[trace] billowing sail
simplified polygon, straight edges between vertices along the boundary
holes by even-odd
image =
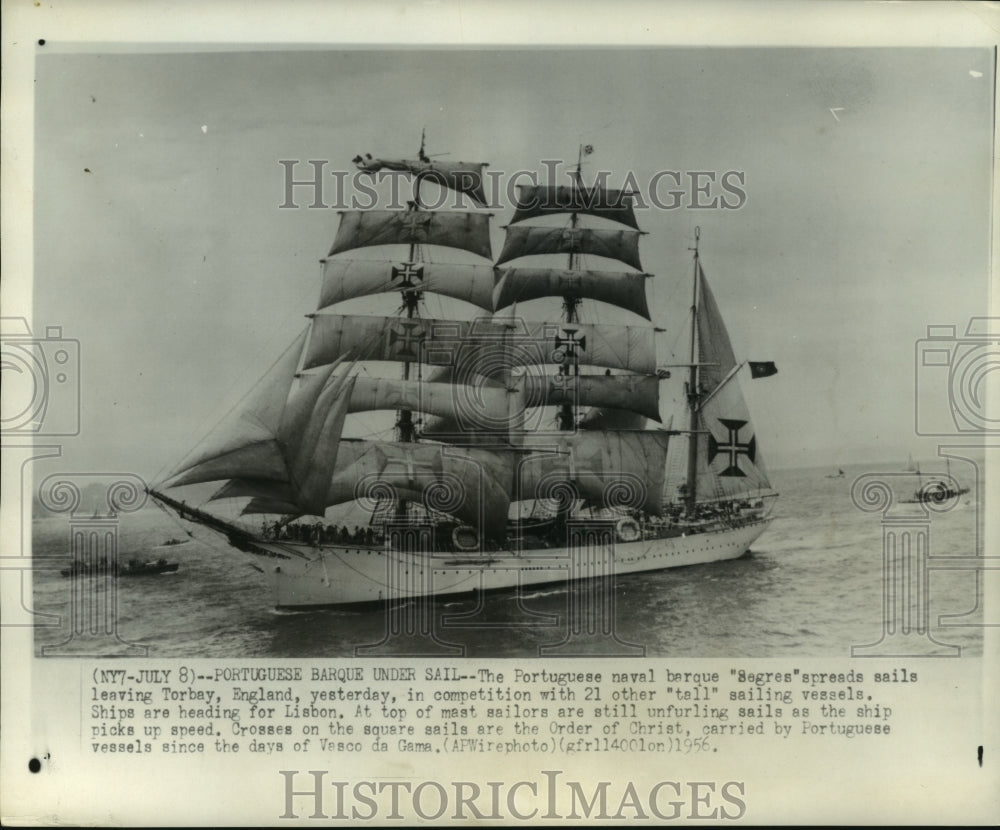
[[[638,228],[634,213],[630,194],[625,191],[601,188],[583,188],[568,186],[536,185],[519,185],[517,202],[512,224],[534,217],[548,214],[576,212],[615,221],[633,228]]]
[[[343,211],[336,238],[328,256],[363,247],[394,244],[425,244],[445,246],[465,250],[486,258],[491,258],[489,227],[490,214],[453,211],[430,212],[419,210],[372,210],[368,211]]]
[[[493,267],[486,265],[467,265],[444,263],[419,263],[400,261],[382,261],[339,259],[323,260],[323,281],[318,308],[321,309],[352,298],[413,287],[421,291],[428,291],[468,302],[488,311],[492,309],[492,296],[495,280]]]
[[[497,268],[500,279],[494,292],[493,307],[498,310],[519,302],[550,296],[585,298],[605,302],[630,311],[646,319],[650,319],[645,287],[646,274],[584,270],[573,270],[542,268]]]
[[[298,441],[290,466],[290,471],[295,503],[305,514],[322,515],[325,509],[328,483],[333,473],[347,410],[355,379],[344,374],[335,378],[329,378],[317,400],[313,413]]]
[[[506,405],[507,389],[483,384],[472,389],[449,383],[379,378],[358,377],[350,401],[349,412],[401,409],[407,409],[431,415],[440,415],[457,419],[466,416],[477,419],[480,413],[495,413],[503,411]]]
[[[529,455],[469,447],[457,448],[428,444],[342,440],[336,470],[326,496],[328,506],[364,499],[373,502],[388,496],[424,503],[430,509],[451,515],[485,530],[492,537],[501,539],[510,499],[558,498],[562,483],[571,483],[577,496],[602,507],[640,508],[652,513],[660,512],[668,433],[651,431],[623,432],[597,432],[540,437],[530,442],[538,451]],[[215,494],[214,499],[252,496],[254,500],[244,509],[244,513],[297,513],[286,484],[273,482],[233,480]]]
[[[354,379],[344,373],[335,377],[334,371],[342,361],[337,361],[316,374],[304,377],[295,389],[289,393],[276,421],[268,429],[270,437],[256,441],[249,447],[200,462],[183,471],[168,483],[170,487],[230,478],[250,481],[265,488],[280,488],[283,500],[300,513],[322,514],[328,481],[332,475]],[[267,465],[257,463],[260,458],[267,458]]]
[[[547,254],[591,254],[615,259],[640,271],[642,267],[638,250],[640,231],[601,229],[524,226],[513,226],[508,228],[504,246],[496,265],[524,256]]]
[[[560,498],[567,483],[573,485],[576,496],[603,507],[624,507],[659,514],[661,510],[666,458],[669,436],[666,432],[648,431],[595,432],[532,437],[525,441],[526,446],[548,451],[535,453],[522,457],[515,474],[516,498],[521,500],[532,499]]]
[[[450,515],[483,530],[490,539],[502,540],[510,499],[513,456],[506,453],[469,448],[444,447],[436,444],[361,441],[346,439],[340,443],[336,471],[327,484],[326,507],[361,499],[372,502],[389,497],[422,503],[430,510]],[[243,513],[289,513],[294,506],[287,487],[279,483],[235,480],[226,485],[212,498],[254,497]]]
[[[698,436],[697,494],[700,500],[740,495],[770,488],[767,472],[756,439],[756,432],[736,377],[732,376],[726,383],[716,389],[699,410],[699,429],[707,432]]]
[[[650,328],[606,325],[529,323],[511,328],[500,318],[481,318],[472,322],[434,319],[319,314],[314,317],[311,337],[306,352],[304,368],[308,369],[328,363],[349,352],[357,359],[426,363],[439,366],[456,365],[474,373],[488,366],[558,364],[566,360],[565,340],[570,329],[578,344],[576,348],[580,364],[652,374],[656,371],[654,331]]]
[[[167,486],[178,486],[239,476],[249,476],[282,481],[287,475],[284,456],[276,439],[279,432],[307,332],[306,329],[273,365],[242,401],[219,423],[199,446],[173,472]]]
[[[700,402],[697,411],[698,429],[704,431],[698,437],[696,494],[699,499],[723,498],[771,488],[757,444],[755,430],[735,372],[737,365],[728,333],[707,280],[699,264],[698,273],[700,301],[697,312],[699,361],[705,364],[699,367]]]
[[[533,373],[526,373],[522,380],[525,390],[526,406],[575,405],[591,407],[609,407],[619,410],[627,410],[659,422],[659,383],[656,377],[627,375],[601,375],[583,374],[577,377],[561,375],[541,377]]]
[[[407,173],[416,177],[418,181],[427,180],[432,181],[439,185],[470,196],[479,206],[485,206],[486,198],[483,188],[483,176],[486,163],[452,162],[446,161],[411,159],[390,160],[359,156],[354,159],[358,168],[366,172],[373,173],[383,169]]]
[[[703,365],[699,367],[699,383],[704,394],[713,391],[737,364],[727,330],[707,280],[699,264],[698,271],[700,301],[697,313],[699,360]]]

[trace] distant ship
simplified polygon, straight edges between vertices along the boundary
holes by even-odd
[[[501,254],[492,263],[490,214],[478,209],[430,210],[421,202],[421,185],[429,180],[484,207],[483,163],[439,162],[425,156],[423,142],[416,159],[390,160],[358,155],[354,163],[364,171],[398,170],[413,176],[413,198],[405,209],[344,210],[323,270],[320,300],[308,326],[213,432],[150,495],[184,520],[213,531],[262,564],[278,607],[345,605],[461,594],[670,568],[740,558],[768,526],[774,497],[737,375],[748,364],[753,379],[777,373],[773,362],[738,362],[702,266],[695,233],[688,363],[670,364],[685,371],[683,429],[657,427],[661,385],[671,373],[658,364],[647,296],[632,196],[627,192],[583,185],[581,160],[592,148],[582,146],[571,185],[521,186]],[[378,410],[396,411],[394,441],[344,438],[344,420]],[[459,299],[490,314],[469,320],[424,317],[426,292]],[[338,313],[339,303],[361,296],[395,294],[398,317]],[[641,323],[627,326],[580,322],[584,300],[611,304],[632,313]],[[526,322],[513,314],[515,304],[543,297],[562,298],[562,311],[556,319]],[[351,502],[369,514],[368,526],[354,531],[327,523],[326,509]],[[195,508],[169,490],[215,481],[223,485]],[[397,364],[396,377],[374,376],[388,362]],[[528,265],[506,265],[529,256]]]
[[[940,503],[957,498],[969,492],[969,488],[961,485],[950,474],[950,460],[946,459],[946,474],[943,478],[938,474],[922,474],[919,469],[919,464],[914,467],[913,472],[919,478],[927,478],[928,480],[918,485],[910,498],[903,499],[901,503]]]

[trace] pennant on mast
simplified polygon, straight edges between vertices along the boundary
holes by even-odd
[[[373,175],[382,170],[387,170],[405,173],[414,176],[417,181],[426,180],[460,193],[467,195],[479,206],[485,206],[487,202],[483,187],[483,175],[488,163],[438,161],[427,158],[398,160],[374,158],[369,154],[363,157],[359,155],[353,160],[357,168]]]
[[[751,373],[751,377],[754,379],[770,377],[778,373],[778,369],[773,361],[749,361],[749,365]]]

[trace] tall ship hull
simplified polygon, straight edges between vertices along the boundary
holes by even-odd
[[[483,163],[442,162],[425,155],[423,140],[417,159],[354,158],[365,176],[388,170],[411,176],[414,196],[405,209],[345,210],[322,268],[319,301],[307,327],[213,431],[150,493],[162,506],[217,534],[261,563],[278,608],[383,603],[612,577],[739,558],[768,526],[773,494],[737,375],[747,366],[752,380],[776,374],[774,363],[738,362],[701,265],[696,230],[687,352],[663,351],[653,319],[665,310],[650,303],[646,288],[654,275],[643,270],[631,192],[584,185],[582,170],[591,145],[582,146],[568,185],[520,185],[502,251],[492,263],[492,214],[484,211]],[[394,317],[343,313],[338,306],[359,297],[396,294],[400,300]],[[430,182],[471,202],[472,208],[431,210],[421,201],[421,184]],[[475,307],[474,317],[434,318],[426,315],[425,292]],[[660,408],[666,383],[673,383],[681,411],[662,418]],[[628,326],[602,323],[602,304],[635,317]],[[370,515],[365,527],[337,527],[336,516],[358,515],[356,507]],[[178,490],[215,482],[189,506]],[[392,427],[372,430],[377,411],[396,413]],[[541,310],[521,317],[517,304]],[[561,312],[539,304],[560,299]],[[352,423],[368,437],[349,437]]]
[[[500,550],[486,556],[467,557],[448,553],[417,554],[362,547],[263,544],[264,549],[289,557],[265,568],[275,607],[287,609],[322,606],[356,605],[415,599],[423,596],[444,597],[610,577],[736,559],[745,554],[771,521],[764,518],[736,528],[722,528],[690,535],[569,548],[544,548],[516,553]]]

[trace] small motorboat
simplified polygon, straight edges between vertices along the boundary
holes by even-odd
[[[119,563],[114,572],[119,576],[143,576],[177,572],[180,563],[170,562],[163,558],[153,561],[143,561],[133,558],[124,563]],[[105,573],[111,573],[107,560],[89,565],[79,560],[74,560],[71,567],[60,571],[61,575],[65,577],[86,576],[96,576]]]

